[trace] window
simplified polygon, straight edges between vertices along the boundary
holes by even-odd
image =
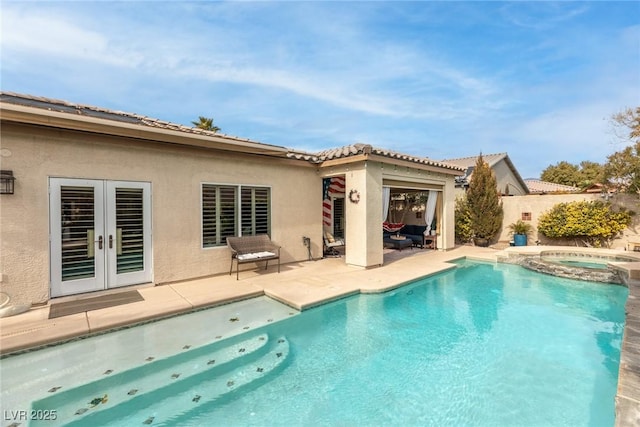
[[[202,243],[204,248],[225,245],[227,237],[240,235],[240,229],[242,235],[270,234],[270,189],[263,187],[254,187],[229,185],[202,184]]]
[[[532,213],[530,212],[522,212],[521,217],[522,220],[525,221],[531,221],[532,219]]]

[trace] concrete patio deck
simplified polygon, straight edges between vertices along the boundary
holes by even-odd
[[[448,252],[425,250],[388,251],[385,255],[385,264],[379,268],[365,269],[345,265],[343,258],[328,258],[282,265],[282,272],[248,269],[241,271],[240,280],[236,281],[235,275],[223,275],[157,286],[139,286],[135,288],[144,297],[143,301],[49,319],[49,305],[36,307],[25,313],[0,319],[0,354],[7,354],[121,327],[206,307],[211,307],[265,295],[298,310],[303,310],[358,293],[376,293],[391,290],[418,278],[455,268],[449,261],[465,258],[496,262],[499,257],[514,251],[523,251],[533,254],[548,248],[542,247],[508,248],[502,251],[496,249],[462,246]],[[629,296],[626,307],[627,317],[622,349],[616,406],[616,426],[640,426],[640,262],[632,267]],[[79,297],[66,297],[67,301]]]
[[[303,310],[354,294],[383,292],[398,287],[411,280],[453,268],[447,261],[467,257],[495,261],[495,250],[464,246],[449,252],[423,250],[387,251],[384,265],[378,268],[366,269],[346,265],[343,258],[327,258],[311,261],[283,264],[279,274],[272,269],[266,270],[245,267],[240,273],[240,281],[234,275],[222,275],[156,286],[144,285],[125,289],[137,289],[143,297],[143,301],[49,319],[49,305],[38,306],[25,313],[0,319],[0,355],[66,340],[73,338],[206,307],[216,306],[259,296],[266,295],[297,310]],[[54,302],[59,302],[83,298],[75,297],[57,298]],[[118,290],[91,293],[91,297]]]

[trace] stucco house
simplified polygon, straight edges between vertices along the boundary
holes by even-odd
[[[0,194],[0,289],[10,294],[15,302],[41,304],[54,298],[147,283],[155,285],[229,273],[230,254],[225,237],[266,233],[281,246],[282,265],[302,261],[323,256],[323,183],[326,178],[341,177],[345,192],[332,198],[331,211],[338,205],[346,244],[344,262],[365,269],[383,264],[382,218],[385,189],[409,191],[433,191],[437,196],[438,248],[445,250],[454,247],[454,181],[464,170],[458,166],[359,144],[318,153],[308,153],[175,124],[139,115],[33,96],[4,92],[0,94],[1,143],[0,156],[2,170],[13,173],[13,194]]]
[[[529,194],[529,189],[527,185],[520,175],[507,153],[499,153],[497,154],[482,154],[482,158],[489,166],[495,174],[499,193],[506,196],[516,196]],[[442,160],[442,162],[455,165],[464,168],[465,173],[456,179],[456,187],[460,192],[464,192],[469,184],[478,156]]]

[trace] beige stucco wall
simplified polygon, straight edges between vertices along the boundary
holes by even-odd
[[[549,210],[556,204],[578,201],[601,200],[600,194],[548,194],[544,195],[511,196],[502,198],[504,211],[503,227],[498,241],[509,242],[512,238],[509,234],[508,225],[522,218],[522,212],[531,212],[531,223],[534,229],[528,240],[528,245],[534,245],[536,240],[540,240],[543,244],[549,240],[543,236],[538,234],[536,227],[541,214]],[[631,226],[624,231],[622,236],[613,242],[612,248],[617,249],[622,249],[626,247],[628,241],[640,241],[640,201],[636,196],[626,195],[613,195],[610,201],[615,205],[619,205],[636,212]]]
[[[345,237],[346,242],[345,263],[362,267],[368,267],[382,265],[383,260],[381,223],[382,211],[382,176],[381,169],[373,162],[360,162],[349,166],[349,170],[345,174],[345,216],[346,220]],[[356,190],[360,196],[360,201],[356,203],[351,201],[349,197],[351,190]]]
[[[0,219],[0,265],[1,289],[10,293],[16,302],[44,303],[49,299],[49,212],[48,177],[57,177],[152,182],[153,262],[154,282],[158,284],[229,272],[230,256],[226,247],[202,249],[201,244],[201,211],[200,188],[202,182],[270,186],[272,199],[271,238],[282,245],[282,263],[305,260],[309,257],[301,237],[311,237],[313,258],[322,255],[321,203],[322,181],[316,170],[305,162],[236,154],[164,144],[159,144],[10,124],[2,124],[2,168],[13,170],[15,177],[15,194],[1,196]]]

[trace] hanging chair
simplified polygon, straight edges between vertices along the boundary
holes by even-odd
[[[386,221],[382,224],[385,231],[394,233],[400,231],[405,224],[403,223],[390,223]]]

